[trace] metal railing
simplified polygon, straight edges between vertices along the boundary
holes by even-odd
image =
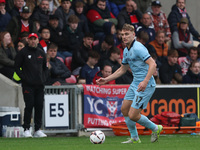
[[[49,128],[45,126],[45,110],[43,112],[43,117],[42,128],[45,133],[49,134],[64,133],[77,133],[79,129],[78,116],[79,111],[78,108],[78,95],[81,94],[82,90],[82,88],[80,88],[76,85],[66,85],[64,86],[45,86],[45,95],[64,95],[68,94],[69,99],[68,97],[69,115],[69,127],[65,128]],[[45,109],[45,107],[43,108]],[[56,102],[56,99],[55,100]]]

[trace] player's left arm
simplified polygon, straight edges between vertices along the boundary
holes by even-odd
[[[145,63],[147,63],[149,66],[148,72],[144,80],[141,82],[140,83],[138,86],[137,92],[138,91],[140,91],[138,92],[143,91],[145,90],[147,85],[153,74],[156,70],[156,64],[152,57],[148,57],[150,58],[146,60]]]

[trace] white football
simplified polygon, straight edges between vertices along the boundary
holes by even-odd
[[[96,144],[100,144],[104,143],[105,139],[105,135],[102,131],[98,130],[97,130],[93,132],[92,132],[90,136],[90,139],[91,143]]]

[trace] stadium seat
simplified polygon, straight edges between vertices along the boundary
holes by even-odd
[[[60,57],[57,56],[57,57],[60,61],[64,63],[64,60]]]
[[[66,57],[65,60],[65,64],[68,68],[71,72],[71,67],[72,57]]]
[[[73,75],[71,75],[71,77],[65,79],[66,83],[74,83],[74,85],[77,81],[75,76]]]
[[[197,127],[200,127],[200,121],[197,121],[196,124]]]

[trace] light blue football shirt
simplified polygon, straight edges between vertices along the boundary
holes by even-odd
[[[149,65],[144,62],[151,57],[148,51],[144,45],[139,42],[135,40],[134,40],[130,49],[129,49],[126,47],[123,52],[123,57],[122,64],[124,65],[129,64],[130,67],[133,74],[134,79],[133,80],[132,84],[138,86],[138,84],[144,80],[148,72]],[[153,77],[154,76],[152,76],[148,83],[147,87],[154,86],[156,85],[155,81]]]

